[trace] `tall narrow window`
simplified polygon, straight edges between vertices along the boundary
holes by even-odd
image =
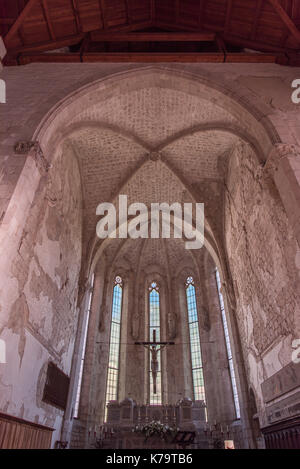
[[[152,341],[154,337],[159,343],[161,337],[160,330],[160,299],[159,288],[156,282],[152,282],[149,288],[149,339]],[[155,405],[160,405],[162,402],[161,374],[161,355],[159,350],[157,356],[157,368],[156,389],[156,393],[154,393],[154,386],[152,373],[151,368],[151,352],[149,352],[150,374],[150,404]]]
[[[93,274],[91,285],[91,289],[89,295],[88,306],[87,315],[84,333],[83,344],[80,367],[78,384],[77,389],[75,404],[74,411],[74,418],[78,418],[79,414],[79,408],[81,392],[82,382],[83,372],[84,366],[85,354],[87,338],[88,329],[90,313],[91,303],[93,291],[94,278]]]
[[[221,292],[221,285],[220,276],[218,271],[216,268],[216,275],[217,287],[219,296],[219,300],[222,317],[224,331],[228,360],[232,386],[234,402],[235,406],[237,420],[240,418],[240,408],[238,395],[234,368],[231,348],[230,339],[229,335],[225,309],[224,305],[223,296]]]
[[[192,367],[192,371],[194,394],[194,400],[201,400],[205,401],[205,393],[203,371],[199,330],[198,316],[196,300],[195,289],[193,277],[188,277],[186,281],[186,294],[187,302],[188,318],[190,341],[190,346]]]
[[[111,400],[118,400],[118,389],[119,367],[120,343],[121,324],[122,306],[122,295],[123,291],[122,278],[118,275],[115,279],[114,289],[113,289],[112,312],[110,340],[109,357],[107,377],[106,394],[106,404]]]

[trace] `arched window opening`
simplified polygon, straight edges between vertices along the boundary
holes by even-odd
[[[221,282],[219,273],[216,268],[216,277],[217,287],[221,312],[224,332],[227,352],[227,356],[228,360],[232,387],[234,401],[236,414],[236,418],[240,420],[240,408],[236,380],[234,367],[231,347],[229,334],[227,321],[225,309],[224,305],[223,296],[221,292]]]
[[[156,282],[152,282],[149,288],[149,337],[150,341],[155,340],[159,342],[161,340],[160,321],[160,298],[159,287]],[[149,400],[151,405],[161,405],[162,401],[161,368],[161,354],[159,350],[156,354],[156,362],[153,362],[152,352],[150,348],[149,357],[149,371],[150,379],[149,377],[150,387]],[[154,365],[156,373],[156,390],[154,387],[152,368]]]
[[[188,317],[190,344],[191,360],[193,384],[194,396],[194,400],[201,400],[206,401],[205,392],[203,370],[200,339],[198,315],[194,282],[193,277],[189,276],[186,281],[186,293]]]
[[[79,409],[81,393],[82,382],[84,365],[85,359],[85,353],[86,349],[87,337],[89,323],[91,304],[93,292],[94,278],[94,273],[92,279],[91,284],[91,288],[89,294],[88,306],[86,322],[84,331],[83,346],[82,350],[80,367],[78,384],[77,387],[76,397],[74,411],[74,418],[78,418],[79,416]]]
[[[120,276],[116,276],[114,284],[112,304],[111,329],[110,336],[109,356],[107,376],[106,393],[106,404],[112,400],[118,400],[118,385],[119,373],[120,339],[121,329],[122,307],[123,285],[122,279]]]

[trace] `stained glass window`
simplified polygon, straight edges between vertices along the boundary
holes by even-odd
[[[198,317],[195,289],[193,277],[189,276],[186,281],[186,292],[188,316],[189,333],[190,341],[190,345],[192,369],[194,396],[194,400],[201,400],[205,401],[205,393],[203,371],[199,330]]]
[[[228,360],[232,386],[233,395],[237,419],[240,419],[240,408],[236,380],[234,367],[232,355],[230,340],[226,315],[223,298],[221,291],[221,285],[220,276],[218,271],[216,268],[216,275],[217,287],[219,296],[219,300],[222,317],[226,345],[227,353]]]
[[[160,341],[161,334],[160,331],[160,299],[159,288],[156,282],[152,282],[149,288],[149,338],[151,342],[154,338],[153,334],[155,330],[156,341]],[[150,404],[155,405],[160,405],[162,402],[161,370],[161,355],[159,350],[157,356],[158,366],[157,370],[156,389],[156,393],[154,393],[153,382],[153,378],[151,370],[151,352],[149,352],[149,361],[150,365],[149,369],[150,375]]]
[[[111,400],[118,400],[118,389],[119,367],[120,343],[121,326],[122,306],[122,295],[123,291],[122,278],[118,275],[115,279],[115,283],[113,291],[112,310],[112,314],[110,338],[109,356],[106,391],[106,404]]]

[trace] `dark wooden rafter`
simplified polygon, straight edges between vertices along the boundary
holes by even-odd
[[[185,0],[174,0],[165,4],[164,8],[159,8],[161,0],[116,0],[116,15],[110,5],[110,0],[97,0],[95,11],[88,11],[89,0],[69,0],[72,9],[70,14],[64,20],[65,28],[59,23],[55,23],[57,16],[57,1],[54,6],[51,0],[28,0],[27,4],[19,14],[18,18],[0,18],[5,31],[11,26],[4,39],[8,50],[9,58],[13,61],[20,54],[28,60],[28,54],[32,54],[33,60],[37,59],[37,53],[54,50],[63,47],[78,44],[82,41],[79,57],[84,61],[115,61],[119,57],[120,61],[137,61],[156,62],[160,59],[167,61],[246,61],[270,61],[271,55],[281,59],[284,54],[288,63],[296,63],[299,57],[300,35],[295,18],[298,10],[294,8],[295,0],[286,1],[283,8],[281,0],[267,0],[270,6],[264,9],[266,0],[253,0],[253,11],[252,24],[243,30],[246,19],[231,20],[236,0],[218,0],[218,4],[222,5],[222,11],[215,22],[212,13],[216,8],[216,3],[212,0],[199,0],[190,4],[186,15],[182,15],[185,5]],[[255,49],[267,55],[265,58],[251,58],[249,54],[227,52],[231,50],[241,50],[245,48]],[[174,46],[158,44],[154,43],[182,42],[194,43],[186,47],[180,46],[172,52]],[[71,52],[65,56],[66,60],[78,60],[73,48]],[[259,36],[260,25],[267,24],[266,32]],[[160,28],[162,32],[146,32],[148,28]],[[56,60],[62,60],[63,55],[59,58],[48,52],[47,56]],[[40,21],[39,7],[41,7],[45,21]],[[129,47],[131,43],[145,42],[145,46],[139,45]],[[201,46],[197,47],[197,42],[215,43]],[[168,10],[175,19],[172,23],[168,17]],[[33,21],[26,21],[32,12]],[[135,20],[135,11],[137,11],[140,19]],[[41,43],[37,40],[40,31]],[[237,3],[242,11],[241,1]],[[274,25],[274,34],[272,37],[272,25]],[[119,49],[118,42],[124,43]],[[35,38],[35,42],[31,42],[30,38]],[[120,52],[108,53],[120,49]],[[271,5],[275,13],[271,12]]]
[[[155,23],[154,22],[156,17],[156,7],[155,0],[150,0],[150,18],[151,22]]]
[[[268,0],[280,17],[283,22],[289,30],[292,35],[300,45],[300,32],[299,30],[293,21],[288,15],[286,11],[284,9],[279,2],[279,0]]]
[[[23,46],[25,45],[24,34],[23,26],[21,25],[18,29],[16,34],[17,34]]]
[[[132,21],[131,14],[129,6],[129,0],[123,0],[125,1],[126,15],[127,23],[130,24],[131,24]]]
[[[251,35],[251,40],[255,40],[258,26],[259,19],[261,14],[262,4],[263,6],[263,0],[257,0],[254,23],[253,23]]]
[[[226,15],[224,31],[225,34],[227,34],[229,30],[230,26],[231,16],[232,14],[233,0],[228,0],[227,4]]]
[[[84,37],[83,33],[78,35],[70,36],[63,38],[58,39],[60,40],[54,41],[49,41],[33,45],[35,46],[24,46],[15,48],[10,50],[10,54],[13,56],[23,53],[31,53],[38,52],[49,51],[72,45],[78,44]]]
[[[13,36],[15,35],[24,21],[29,15],[33,7],[34,7],[38,0],[29,0],[28,2],[6,35],[5,38],[6,45],[8,45]]]
[[[175,23],[178,24],[179,22],[180,6],[180,0],[174,0],[175,2]]]
[[[214,41],[217,35],[213,32],[153,32],[126,32],[122,33],[114,32],[102,32],[100,31],[92,33],[94,41],[129,42],[193,42]]]
[[[56,40],[56,36],[53,27],[49,12],[48,4],[48,0],[41,0],[41,3],[45,20],[47,24],[47,27],[51,40],[55,41]]]
[[[226,49],[226,45],[224,40],[220,34],[216,34],[216,43],[220,52],[224,53],[226,56],[227,51]]]
[[[225,62],[234,63],[276,63],[276,54],[249,54],[245,53],[237,54],[231,53],[226,54],[218,52],[214,53],[165,53],[161,52],[137,53],[126,52],[118,53],[94,53],[88,52],[81,55],[80,57],[80,53],[74,54],[62,54],[58,53],[44,54],[33,53],[31,54],[22,54],[19,58],[19,64],[25,64],[35,62],[49,63],[62,62],[87,62],[91,63],[130,62],[155,63],[159,62],[198,63],[221,63]]]
[[[204,18],[205,8],[205,4],[206,0],[200,0],[199,7],[199,24],[201,28],[203,23]]]
[[[85,52],[88,48],[88,46],[91,40],[91,36],[90,33],[86,33],[81,45],[79,53],[80,55],[81,58]]]
[[[99,5],[102,18],[103,28],[106,29],[108,28],[108,24],[106,16],[105,0],[97,0],[99,1]]]
[[[78,7],[78,0],[71,0],[72,4],[72,8],[75,19],[77,31],[79,33],[83,32],[82,31],[82,26],[80,20],[79,12]]]

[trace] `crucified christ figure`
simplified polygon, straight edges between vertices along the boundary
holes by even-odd
[[[168,345],[174,345],[174,342],[156,342],[156,331],[154,328],[153,333],[153,341],[151,342],[135,342],[135,345],[140,345],[144,346],[147,350],[150,350],[151,356],[151,369],[153,384],[153,393],[156,394],[157,390],[156,382],[157,380],[157,375],[159,366],[158,357],[158,352]]]

